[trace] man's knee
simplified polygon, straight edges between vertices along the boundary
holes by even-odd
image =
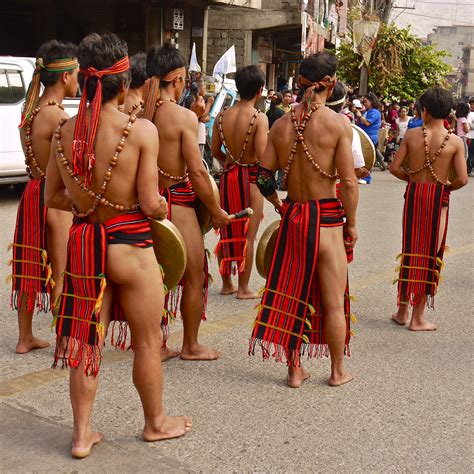
[[[153,352],[160,352],[163,344],[163,334],[161,328],[158,324],[153,324],[145,333],[139,337],[136,337],[133,342],[133,346],[134,350],[145,350]]]

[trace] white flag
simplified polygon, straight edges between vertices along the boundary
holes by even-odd
[[[198,63],[196,51],[196,45],[194,42],[193,44],[191,56],[189,68],[189,72],[201,72],[201,68],[199,64]]]
[[[233,44],[217,62],[214,68],[213,73],[213,77],[223,76],[230,73],[236,72],[237,68],[236,67],[236,62],[235,47]]]

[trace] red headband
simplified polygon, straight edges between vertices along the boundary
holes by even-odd
[[[97,130],[102,102],[102,77],[126,72],[129,68],[129,58],[126,56],[112,66],[103,70],[97,70],[95,67],[81,68],[80,72],[85,78],[82,97],[80,103],[74,132],[72,165],[74,173],[83,176],[85,185],[89,187],[91,183],[92,176],[92,172],[95,162],[94,144]],[[93,99],[90,103],[91,113],[90,124],[87,123],[86,108],[87,110],[87,88],[88,80],[92,77],[97,78],[97,82],[96,91]],[[86,153],[88,165],[84,167],[84,153]]]
[[[310,102],[313,92],[318,91],[322,87],[330,87],[336,84],[336,79],[331,79],[328,75],[320,81],[314,82],[309,81],[305,76],[300,75],[298,78],[298,84],[306,89],[304,96],[304,101]]]

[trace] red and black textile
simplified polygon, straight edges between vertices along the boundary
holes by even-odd
[[[190,208],[195,208],[195,203],[196,195],[190,181],[187,180],[171,186],[168,188],[159,190],[160,194],[165,198],[168,204],[168,219],[172,221],[172,205],[177,205]],[[181,301],[182,294],[185,284],[185,278],[183,277],[176,287],[168,291],[165,297],[165,314],[163,318],[162,326],[168,327],[169,323],[169,318],[176,319]],[[204,260],[204,274],[203,297],[203,305],[202,320],[206,320],[206,312],[207,308],[208,292],[210,277],[208,270],[208,256],[206,251],[203,256]]]
[[[220,255],[221,259],[219,270],[222,275],[240,274],[244,272],[245,267],[247,244],[247,234],[250,219],[248,217],[234,220],[228,225],[220,229],[220,240],[215,250],[216,255]],[[234,214],[250,206],[250,180],[251,170],[247,167],[235,165],[226,165],[220,180],[220,195],[221,207],[229,214]]]
[[[258,175],[259,166],[258,164],[254,164],[256,165],[249,166],[249,173],[250,183],[252,184],[256,184]]]
[[[11,308],[20,309],[22,299],[26,297],[26,306],[28,311],[32,311],[36,307],[38,311],[48,312],[51,306],[50,297],[53,282],[51,278],[51,269],[46,248],[46,221],[47,209],[44,204],[44,193],[45,179],[31,179],[27,184],[21,198],[18,210],[14,237],[14,241],[11,245],[13,252],[13,257],[11,261],[12,271],[11,277],[12,281]]]
[[[305,203],[290,202],[286,203],[278,235],[273,259],[250,341],[249,354],[254,354],[256,345],[260,345],[265,360],[271,356],[282,362],[284,355],[288,362],[294,365],[299,365],[301,355],[305,355],[309,358],[327,356],[329,352],[324,332],[324,316],[317,271],[320,233],[320,226],[343,226],[343,217],[337,207],[341,205],[335,198],[321,201],[309,201]],[[350,355],[349,349],[350,331],[350,308],[349,289],[347,284],[344,299],[344,308],[347,325],[346,336],[346,354]]]
[[[446,239],[448,223],[448,215],[446,215],[446,226],[440,242],[439,237],[442,208],[449,206],[449,190],[446,186],[434,183],[423,183],[409,182],[405,194],[405,202],[403,216],[403,236],[402,253],[397,257],[400,259],[399,274],[395,282],[398,282],[398,304],[407,304],[414,306],[425,303],[429,307],[434,308],[434,299],[440,279],[440,273],[443,266],[443,258],[446,246]]]
[[[106,274],[107,244],[124,243],[142,248],[150,248],[151,230],[148,221],[141,211],[133,211],[115,217],[103,223],[87,223],[76,217],[69,233],[67,264],[64,274],[64,286],[55,313],[54,324],[56,328],[57,339],[53,367],[61,360],[63,367],[78,367],[84,358],[84,371],[86,375],[97,376],[100,367],[101,357],[100,343],[103,341],[106,329],[100,319],[100,314],[104,292],[107,285]],[[112,345],[123,350],[126,348],[127,332],[127,322],[118,302],[112,309],[112,319],[114,326],[112,333]],[[119,324],[118,338],[115,334],[115,325]]]

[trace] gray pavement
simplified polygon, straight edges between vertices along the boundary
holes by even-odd
[[[375,172],[372,185],[360,187],[359,233],[360,238],[350,270],[351,292],[357,298],[353,306],[359,320],[351,346],[352,356],[347,365],[356,377],[352,383],[336,389],[326,386],[330,363],[327,359],[306,363],[313,377],[299,391],[285,387],[285,365],[246,356],[255,302],[240,302],[231,297],[220,297],[216,262],[210,267],[216,281],[210,292],[209,321],[202,326],[202,341],[223,351],[223,358],[216,362],[188,362],[173,360],[165,363],[165,407],[170,414],[192,414],[195,429],[183,439],[150,444],[139,441],[143,421],[139,399],[131,381],[131,354],[107,349],[94,414],[94,427],[104,432],[106,441],[94,449],[90,458],[82,461],[70,460],[69,451],[72,421],[66,371],[51,370],[52,348],[18,357],[14,352],[17,334],[15,314],[9,310],[9,286],[1,286],[0,303],[3,326],[0,349],[0,469],[4,472],[85,472],[101,470],[123,472],[376,472],[389,471],[472,472],[474,467],[472,446],[473,384],[472,341],[474,237],[473,230],[473,180],[465,189],[452,194],[448,240],[451,248],[431,320],[440,324],[437,333],[414,334],[389,322],[397,294],[392,284],[395,256],[400,252],[403,185],[387,173]],[[12,239],[18,195],[0,188],[1,261],[10,259],[5,247]],[[35,333],[52,341],[49,318],[41,315],[35,318]],[[178,347],[181,335],[180,321],[172,327],[171,345]],[[262,229],[277,217],[268,205]],[[254,272],[252,284],[257,290],[265,282]],[[1,265],[0,276],[3,282],[10,268]],[[208,248],[213,249],[217,238],[209,233]]]

